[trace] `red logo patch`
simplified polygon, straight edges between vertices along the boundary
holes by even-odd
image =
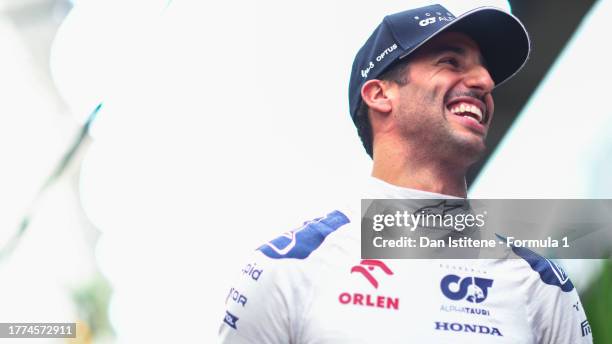
[[[378,282],[372,275],[369,271],[373,271],[376,266],[381,269],[388,275],[393,275],[393,273],[382,261],[378,260],[370,260],[366,259],[361,261],[360,265],[353,266],[350,273],[358,272],[362,274],[375,288],[378,288]]]
[[[357,293],[342,292],[339,296],[339,302],[342,304],[350,304],[363,306],[399,310],[399,298],[385,296]],[[377,268],[383,271],[388,276],[394,275],[392,271],[386,264],[379,260],[366,259],[361,261],[359,265],[356,265],[351,268],[351,273],[361,273],[374,288],[378,289],[379,283],[377,279],[372,275],[371,271],[373,271]]]

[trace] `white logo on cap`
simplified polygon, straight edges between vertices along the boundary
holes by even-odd
[[[424,19],[420,21],[419,20],[419,25],[422,26],[426,26],[430,24],[432,24],[436,22],[436,18],[435,17],[431,17]]]
[[[428,25],[433,24],[437,21],[439,22],[446,21],[451,21],[455,19],[453,16],[446,16],[448,17],[440,16],[437,17],[433,16],[435,17],[430,17],[423,19],[419,21],[419,25],[423,27]],[[419,17],[415,17],[416,20]],[[429,13],[426,14],[429,15]]]
[[[393,45],[387,48],[380,54],[376,57],[376,62],[380,62],[390,53],[397,49],[397,44],[394,43]],[[366,68],[361,70],[361,76],[366,79],[368,75],[370,70],[375,66],[373,62],[371,60]]]
[[[371,61],[370,60],[368,67],[366,69],[362,70],[361,69],[361,74],[363,78],[367,78],[367,76],[369,72],[374,66],[373,62]]]
[[[376,57],[376,61],[380,62],[381,61],[390,53],[396,49],[397,49],[397,44],[393,44],[393,45],[383,51],[381,54]]]

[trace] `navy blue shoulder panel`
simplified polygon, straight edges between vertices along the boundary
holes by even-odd
[[[277,259],[291,258],[298,259],[305,259],[315,250],[320,246],[327,236],[342,226],[351,221],[341,212],[336,210],[324,217],[305,222],[303,226],[299,228],[283,234],[258,248],[262,253],[270,258]]]
[[[564,292],[569,292],[573,290],[574,286],[565,271],[556,263],[526,248],[512,246],[513,252],[525,260],[531,267],[534,271],[538,272],[542,281],[547,284],[557,286]]]

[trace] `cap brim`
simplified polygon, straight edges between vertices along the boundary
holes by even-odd
[[[471,37],[478,44],[490,74],[497,87],[517,73],[525,65],[530,53],[530,41],[527,31],[519,20],[512,15],[500,9],[493,7],[481,7],[467,12],[434,33],[420,44],[404,54],[401,58],[409,55],[431,39],[444,32],[455,31],[464,33]]]

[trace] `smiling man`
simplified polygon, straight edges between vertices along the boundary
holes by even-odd
[[[591,343],[593,338],[576,290],[561,268],[552,262],[525,250],[507,250],[512,259],[441,259],[381,260],[360,258],[360,236],[361,214],[358,196],[348,200],[350,205],[311,221],[261,246],[243,269],[239,282],[230,288],[226,300],[227,309],[219,332],[223,343],[405,343],[429,341],[433,343]],[[366,151],[373,159],[372,177],[361,189],[363,198],[398,199],[446,199],[467,197],[465,176],[468,168],[484,154],[487,133],[494,119],[493,89],[518,72],[527,60],[530,47],[528,35],[518,19],[496,8],[478,8],[457,18],[439,4],[387,15],[355,56],[349,86],[350,112]]]
[[[466,196],[465,175],[469,166],[478,160],[485,151],[485,137],[493,116],[493,100],[491,93],[495,84],[486,68],[478,46],[468,35],[457,32],[444,32],[433,38],[404,61],[400,60],[400,64],[392,67],[388,74],[400,76],[401,80],[372,79],[362,84],[361,93],[363,110],[359,111],[360,121],[369,121],[371,125],[374,167],[372,176],[393,184],[417,189],[462,197]]]

